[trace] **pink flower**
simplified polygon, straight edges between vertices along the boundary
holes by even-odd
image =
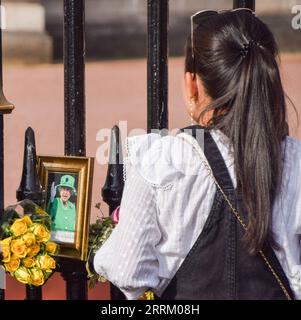
[[[119,206],[112,212],[111,216],[113,223],[117,224],[119,220],[119,210],[120,206]]]

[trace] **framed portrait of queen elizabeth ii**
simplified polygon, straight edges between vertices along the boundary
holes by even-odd
[[[38,171],[42,185],[46,192],[46,196],[44,208],[51,217],[51,239],[60,244],[60,255],[66,257],[74,258],[82,260],[86,260],[88,245],[88,230],[90,217],[91,195],[91,190],[93,175],[93,167],[94,159],[86,157],[69,157],[64,156],[58,157],[38,155]]]

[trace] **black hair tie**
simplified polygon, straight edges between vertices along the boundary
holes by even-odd
[[[260,47],[260,43],[252,39],[248,41],[249,42],[244,43],[240,50],[242,58],[244,59],[248,54],[249,51],[252,46],[254,47],[257,46],[255,47]]]

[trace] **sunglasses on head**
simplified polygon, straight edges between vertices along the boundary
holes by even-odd
[[[236,8],[238,9],[228,10],[221,10],[217,11],[213,10],[203,10],[199,11],[191,16],[191,43],[192,57],[194,60],[194,32],[195,28],[202,24],[202,23],[206,21],[211,17],[222,13],[229,12],[234,12],[241,11],[256,15],[254,11],[248,8]]]

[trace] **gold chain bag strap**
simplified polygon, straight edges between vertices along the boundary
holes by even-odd
[[[245,231],[247,231],[247,227],[237,210],[234,207],[222,189],[215,177],[210,166],[207,162],[204,161],[204,164],[210,175],[213,178],[216,185],[220,191],[234,214]],[[262,250],[260,250],[259,253],[270,270],[277,281],[283,292],[288,300],[292,300],[291,296],[290,295],[281,280],[272,266],[268,260],[266,256]]]

